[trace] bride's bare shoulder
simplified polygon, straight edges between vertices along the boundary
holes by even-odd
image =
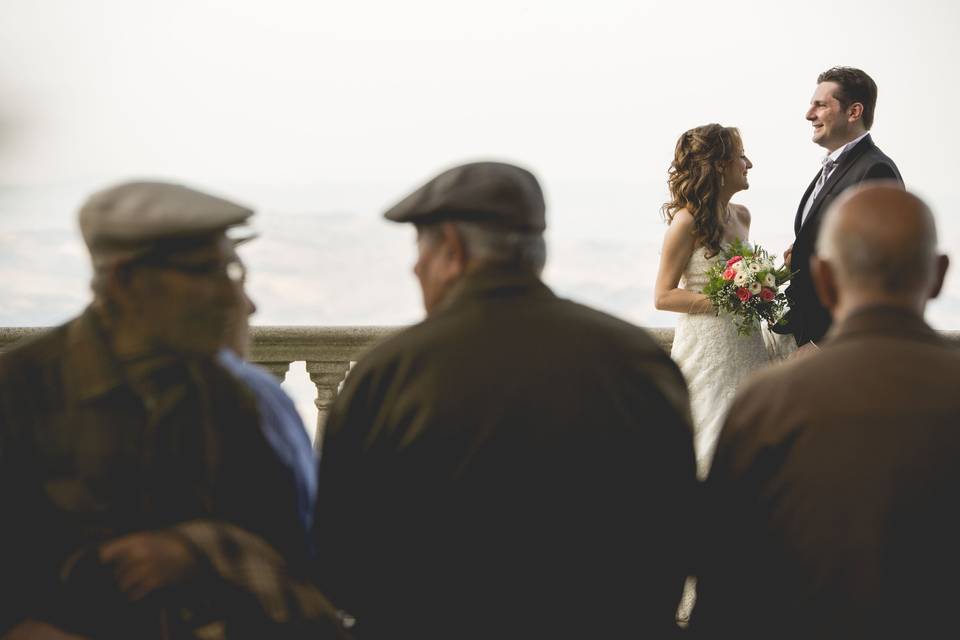
[[[682,208],[675,212],[671,221],[669,222],[671,227],[688,229],[692,229],[694,225],[694,217],[686,208]]]
[[[746,206],[740,204],[730,203],[731,210],[738,220],[745,224],[749,225],[751,218],[750,212]]]

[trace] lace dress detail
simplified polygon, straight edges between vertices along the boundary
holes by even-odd
[[[739,336],[735,322],[729,316],[708,314],[682,314],[677,326],[670,356],[680,367],[688,384],[694,427],[694,440],[699,478],[705,478],[711,462],[717,439],[728,409],[741,382],[770,361],[759,325],[750,336]],[[680,284],[681,288],[701,292],[707,281],[706,271],[720,256],[706,258],[702,246],[694,251],[683,273]]]

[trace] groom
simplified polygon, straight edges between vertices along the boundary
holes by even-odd
[[[834,67],[820,74],[817,80],[818,84],[805,117],[813,126],[813,141],[828,151],[821,167],[805,191],[795,218],[795,241],[784,257],[787,263],[795,273],[786,292],[791,307],[785,324],[777,328],[778,333],[792,333],[801,350],[813,349],[830,328],[830,315],[815,293],[809,270],[810,259],[815,253],[814,246],[822,216],[831,202],[847,188],[868,180],[891,179],[903,182],[895,163],[874,144],[869,132],[873,122],[877,93],[876,83],[862,70],[849,67]]]

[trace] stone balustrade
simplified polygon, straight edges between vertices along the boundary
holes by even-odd
[[[402,327],[376,326],[342,326],[328,327],[306,326],[263,326],[252,328],[250,360],[262,365],[282,381],[292,362],[303,361],[308,375],[317,389],[316,405],[318,410],[317,442],[323,440],[320,436],[329,409],[352,364],[358,360],[366,350]],[[0,327],[0,354],[18,340],[42,333],[47,328],[37,327]],[[669,352],[674,334],[673,328],[651,328],[647,329],[662,348]],[[960,347],[960,331],[942,331],[941,335]]]
[[[397,331],[399,327],[360,326],[350,327],[271,326],[251,328],[250,360],[264,366],[282,381],[291,362],[303,361],[308,375],[317,389],[316,405],[318,410],[316,441],[320,443],[323,426],[330,407],[352,364],[358,360],[364,351],[385,337]]]

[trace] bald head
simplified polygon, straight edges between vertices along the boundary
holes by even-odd
[[[932,213],[924,202],[895,183],[872,183],[850,191],[835,202],[824,218],[818,239],[817,254],[832,264],[840,286],[884,294],[899,294],[927,286],[936,272],[936,257],[937,233]]]
[[[927,300],[936,296],[941,288],[948,261],[946,257],[937,254],[937,234],[932,212],[923,201],[894,182],[872,182],[850,190],[836,200],[825,215],[817,241],[817,255],[811,263],[813,279],[822,302],[837,319],[860,307],[879,305],[890,305],[906,307],[922,314]]]

